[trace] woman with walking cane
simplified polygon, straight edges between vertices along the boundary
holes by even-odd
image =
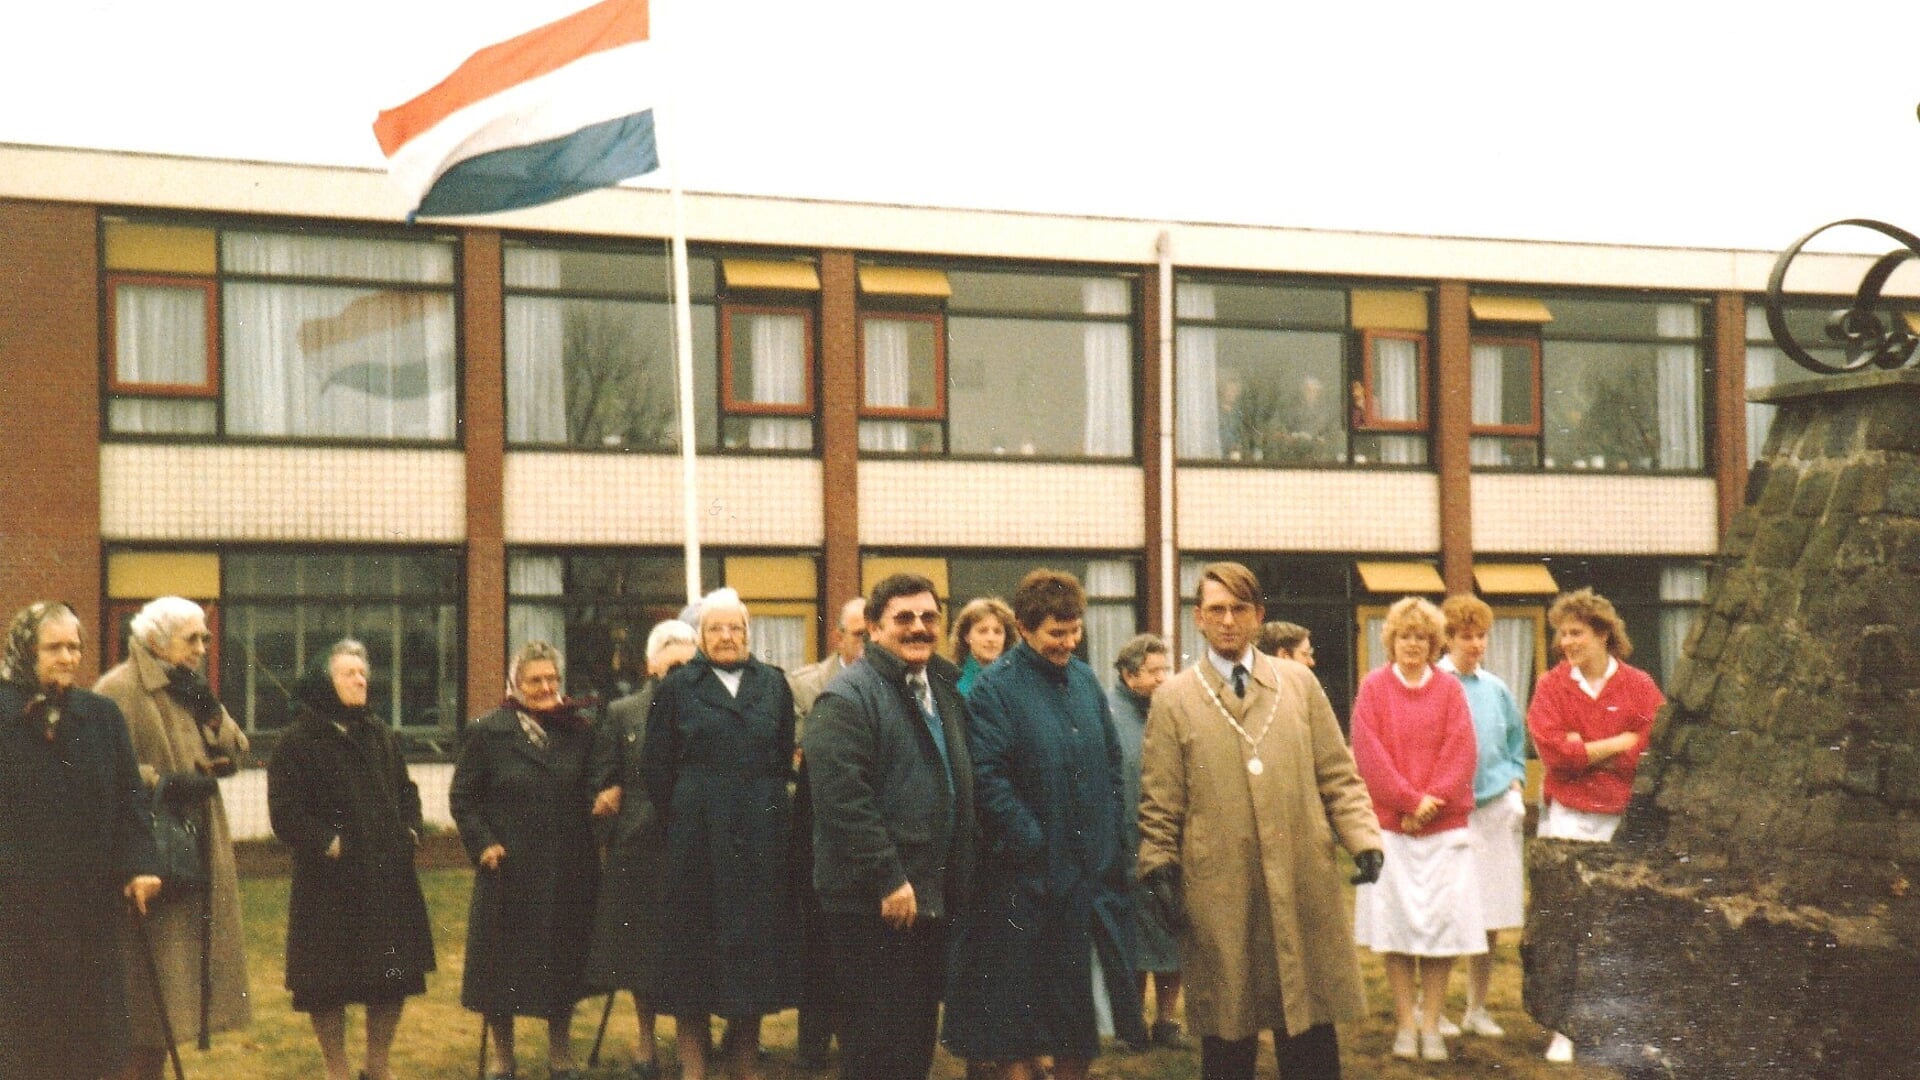
[[[94,691],[114,701],[124,716],[143,783],[198,827],[204,888],[177,890],[150,915],[149,928],[160,984],[152,985],[142,964],[126,958],[133,1053],[124,1080],[160,1080],[174,1033],[197,1032],[200,1048],[208,1048],[210,1034],[243,1028],[251,1022],[237,874],[226,812],[216,780],[232,774],[248,749],[248,739],[218,700],[202,672],[211,639],[203,609],[191,600],[169,595],[148,602],[131,620],[126,659],[99,679]],[[158,1002],[165,1001],[170,1023],[162,1025]]]
[[[126,987],[115,924],[129,903],[142,920],[162,888],[144,796],[125,722],[113,702],[75,686],[82,653],[79,619],[67,605],[42,600],[20,611],[11,622],[0,664],[0,850],[10,854],[0,862],[0,1077],[40,1080],[97,1080],[123,1067],[127,1052]]]
[[[513,1019],[517,1016],[545,1017],[549,1032],[548,1067],[553,1080],[581,1080],[569,1046],[572,1014],[584,992],[583,973],[591,933],[598,869],[590,817],[618,813],[619,792],[591,766],[592,723],[577,702],[562,697],[562,656],[551,644],[533,640],[520,647],[511,666],[507,701],[468,724],[450,790],[450,808],[462,841],[477,869],[469,915],[462,1005],[483,1015],[482,1075],[510,1080],[515,1076]]]

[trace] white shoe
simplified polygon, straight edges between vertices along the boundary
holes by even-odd
[[[1444,1037],[1438,1033],[1428,1034],[1423,1032],[1420,1036],[1420,1055],[1422,1060],[1428,1062],[1445,1062],[1450,1058]]]
[[[1392,1057],[1408,1060],[1417,1060],[1419,1056],[1419,1049],[1420,1041],[1418,1032],[1413,1029],[1399,1029],[1396,1033],[1392,1048]]]
[[[1468,1009],[1462,1018],[1461,1027],[1466,1033],[1489,1038],[1502,1038],[1505,1034],[1504,1029],[1494,1021],[1483,1006]]]
[[[1545,1053],[1545,1060],[1552,1063],[1561,1064],[1571,1063],[1574,1059],[1574,1047],[1569,1038],[1561,1033],[1555,1032],[1548,1048]]]
[[[1436,1028],[1438,1034],[1447,1038],[1458,1037],[1463,1033],[1459,1025],[1447,1018],[1443,1011],[1437,1019]],[[1416,1027],[1422,1023],[1422,1012],[1417,1006],[1412,1014]]]

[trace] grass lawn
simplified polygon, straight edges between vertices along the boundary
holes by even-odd
[[[273,1080],[322,1076],[318,1050],[303,1014],[293,1013],[282,979],[288,883],[283,876],[249,876],[242,885],[255,1021],[248,1031],[215,1036],[213,1048],[204,1055],[185,1043],[181,1052],[192,1080]],[[1452,1039],[1454,1061],[1438,1065],[1399,1061],[1389,1055],[1392,1032],[1390,1001],[1381,964],[1371,953],[1361,953],[1372,1011],[1365,1020],[1341,1031],[1346,1076],[1406,1080],[1421,1077],[1499,1076],[1548,1080],[1612,1080],[1613,1071],[1585,1065],[1549,1066],[1540,1059],[1548,1036],[1520,1010],[1520,983],[1516,941],[1503,941],[1496,963],[1492,1012],[1509,1033],[1504,1040]],[[395,1073],[398,1080],[452,1080],[475,1076],[480,1020],[458,1004],[471,873],[463,869],[435,869],[421,874],[434,926],[439,970],[429,977],[429,994],[409,1002],[394,1050]],[[1154,1051],[1136,1055],[1120,1049],[1096,1061],[1096,1074],[1128,1080],[1189,1080],[1198,1074],[1197,1052]],[[763,1034],[770,1053],[765,1069],[768,1079],[837,1076],[837,1070],[813,1074],[794,1067],[795,1014],[790,1011],[768,1019]],[[627,1075],[636,1029],[630,1002],[623,998],[610,1025],[599,1068],[589,1075],[610,1078]],[[545,1024],[523,1019],[518,1030],[521,1075],[529,1080],[545,1080]],[[581,1004],[574,1027],[575,1054],[583,1065],[605,1000],[597,997]],[[958,1080],[965,1074],[961,1063],[941,1052],[933,1073],[941,1080]],[[351,1009],[349,1045],[356,1064],[363,1046],[359,1010]],[[1450,1015],[1458,1016],[1464,971],[1456,973]],[[1262,1051],[1259,1076],[1275,1076],[1271,1051]],[[672,1021],[662,1020],[662,1048],[671,1047]]]

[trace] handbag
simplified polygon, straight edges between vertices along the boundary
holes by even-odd
[[[205,890],[211,884],[202,851],[203,837],[198,815],[181,807],[178,798],[168,798],[169,777],[163,777],[155,789],[151,806],[152,832],[158,858],[159,874],[169,892]]]

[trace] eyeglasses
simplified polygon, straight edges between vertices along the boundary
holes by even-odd
[[[1251,614],[1254,610],[1254,604],[1242,601],[1231,605],[1221,604],[1209,604],[1198,609],[1203,616],[1212,619],[1235,619]]]
[[[922,626],[930,628],[939,627],[941,616],[938,610],[917,612],[903,611],[894,613],[889,620],[894,626],[902,628],[910,628],[917,623]]]
[[[208,632],[186,633],[177,635],[178,639],[191,643],[204,644],[210,644],[213,636]]]

